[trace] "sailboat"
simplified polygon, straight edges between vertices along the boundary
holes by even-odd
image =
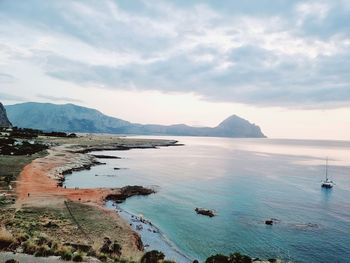
[[[327,156],[326,163],[326,172],[325,176],[326,176],[325,180],[322,181],[321,187],[326,188],[331,188],[336,184],[333,181],[329,180],[328,175],[328,158]]]

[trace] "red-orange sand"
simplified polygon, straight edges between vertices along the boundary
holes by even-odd
[[[56,173],[57,168],[72,160],[72,156],[77,155],[77,154],[70,152],[66,152],[63,147],[57,147],[56,149],[50,150],[48,156],[34,160],[24,168],[20,175],[16,186],[17,198],[16,205],[18,208],[23,205],[42,206],[57,203],[61,203],[65,200],[68,200],[84,202],[90,202],[95,204],[102,205],[106,196],[111,193],[118,193],[119,189],[108,189],[104,188],[88,189],[67,189],[57,186],[57,180],[54,179],[52,175]]]

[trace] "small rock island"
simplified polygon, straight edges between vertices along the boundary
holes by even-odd
[[[204,215],[210,217],[214,217],[215,215],[215,214],[213,210],[200,208],[195,208],[195,212],[198,214]]]

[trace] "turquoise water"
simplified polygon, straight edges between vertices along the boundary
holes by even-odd
[[[214,253],[228,253],[239,251],[255,257],[278,257],[296,262],[343,262],[350,259],[350,142],[336,141],[307,141],[295,140],[171,137],[180,141],[184,146],[155,149],[135,149],[128,151],[113,151],[98,153],[119,156],[123,158],[104,160],[108,165],[94,167],[89,171],[81,171],[67,177],[66,183],[67,187],[107,187],[133,185],[155,186],[159,190],[156,194],[146,197],[133,197],[122,204],[122,208],[136,215],[141,214],[158,226],[175,245],[190,258],[202,260]],[[326,155],[330,159],[329,173],[336,186],[329,190],[321,189],[320,182],[324,177]],[[197,215],[194,211],[195,206],[216,209],[218,216],[211,218]],[[280,221],[272,227],[264,225],[264,219],[275,218]],[[126,168],[114,171],[113,167]]]

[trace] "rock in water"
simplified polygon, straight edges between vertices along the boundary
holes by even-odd
[[[265,224],[268,225],[273,225],[273,220],[265,220]]]
[[[8,118],[6,112],[6,110],[0,101],[0,128],[7,128],[12,127],[12,125]]]
[[[196,208],[195,210],[197,214],[199,214],[211,217],[215,216],[215,214],[213,210],[206,209],[200,208]]]

